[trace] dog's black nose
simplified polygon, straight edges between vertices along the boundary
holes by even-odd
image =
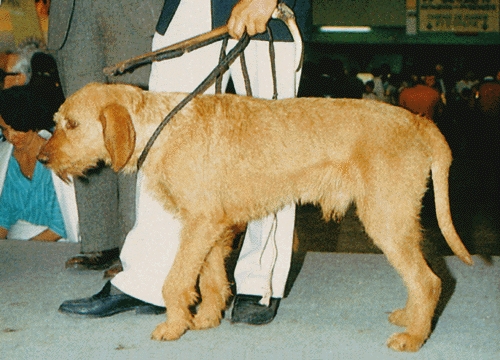
[[[40,153],[37,157],[38,161],[45,165],[49,162],[49,158],[46,154]]]

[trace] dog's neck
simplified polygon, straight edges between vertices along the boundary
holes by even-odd
[[[143,109],[133,120],[135,128],[140,128],[140,131],[135,130],[135,148],[123,171],[128,173],[138,171],[137,167],[138,161],[141,155],[157,128],[179,102],[188,95],[184,93],[163,93],[161,97],[156,92],[151,93],[145,92],[145,104],[142,109]],[[153,144],[144,163],[146,165],[151,152],[158,146],[159,141],[168,141],[171,131],[171,126],[175,126],[176,123],[189,121],[190,117],[186,116],[184,112],[189,111],[190,103],[185,108],[175,115],[163,129],[156,140]]]

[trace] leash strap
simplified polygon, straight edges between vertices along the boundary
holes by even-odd
[[[275,56],[274,42],[271,29],[268,25],[267,30],[269,37],[269,50],[271,69],[272,76],[273,82],[273,95],[272,99],[275,100],[278,98],[276,69]],[[240,55],[240,59],[242,74],[244,80],[246,95],[249,96],[253,96],[247,67],[245,57],[244,51],[242,51]],[[221,63],[224,58],[226,53],[228,38],[224,38],[220,54],[219,61]],[[222,74],[217,77],[216,86],[215,93],[220,95],[222,86]]]
[[[274,42],[272,34],[272,32],[269,26],[268,25],[267,30],[269,37],[269,52],[270,58],[271,68],[273,83],[273,95],[272,99],[275,100],[278,98],[277,83],[276,67]]]
[[[252,92],[247,68],[246,63],[244,51],[241,51],[240,56],[240,60],[242,72],[243,77],[245,86],[246,94],[248,96],[252,96]],[[226,51],[228,42],[228,38],[225,38],[223,41],[219,58],[219,63],[221,63],[226,56]],[[215,94],[221,94],[222,90],[222,78],[223,72],[217,76],[215,88]],[[226,72],[228,68],[223,71]]]
[[[163,48],[159,49],[155,51],[146,53],[111,66],[105,67],[103,70],[104,74],[108,76],[113,76],[123,74],[127,72],[132,72],[137,68],[149,63],[159,61],[175,58],[202,47],[229,37],[227,26],[222,26],[211,31]]]
[[[241,54],[248,44],[250,40],[249,36],[245,33],[241,38],[236,45],[228,54],[212,71],[198,87],[177,104],[158,126],[147,143],[138,160],[137,169],[139,170],[144,162],[150,150],[160,133],[170,120],[175,115],[195,97],[205,91],[211,86],[218,76],[222,75],[240,54]]]
[[[219,59],[219,65],[223,61],[226,56],[226,51],[228,42],[228,38],[227,37],[223,40],[222,44]],[[222,91],[222,77],[223,73],[222,73],[217,76],[215,87],[215,93],[219,95]],[[224,72],[227,71],[227,67],[224,71]]]
[[[244,52],[242,52],[240,56],[240,61],[245,87],[246,95],[252,97],[252,91],[246,63]]]

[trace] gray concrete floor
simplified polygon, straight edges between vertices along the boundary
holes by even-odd
[[[76,272],[63,269],[65,260],[79,251],[79,244],[44,243],[0,240],[0,359],[132,359],[147,358],[184,359],[500,359],[500,257],[474,255],[475,265],[469,268],[453,256],[443,256],[436,251],[429,256],[429,264],[443,280],[443,296],[437,312],[435,328],[429,340],[417,354],[396,353],[386,347],[385,342],[391,334],[401,330],[387,321],[388,312],[405,305],[406,291],[398,275],[365,236],[352,210],[341,224],[321,222],[316,208],[303,206],[298,210],[297,230],[303,240],[294,256],[287,297],[282,301],[277,318],[269,325],[257,327],[231,324],[225,319],[218,328],[202,331],[188,331],[180,340],[173,342],[157,342],[150,340],[150,333],[163,319],[163,315],[149,316],[130,312],[103,319],[76,318],[58,313],[57,308],[63,300],[89,296],[100,290],[104,283],[101,272]]]

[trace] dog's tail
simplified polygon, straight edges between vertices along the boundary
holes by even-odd
[[[429,126],[424,126],[425,131],[429,140],[432,153],[432,163],[431,168],[434,192],[436,213],[439,227],[446,241],[454,253],[466,264],[472,265],[473,261],[471,256],[458,235],[452,221],[450,208],[449,195],[449,170],[452,160],[451,150],[448,145],[444,137],[435,124],[429,120]]]

